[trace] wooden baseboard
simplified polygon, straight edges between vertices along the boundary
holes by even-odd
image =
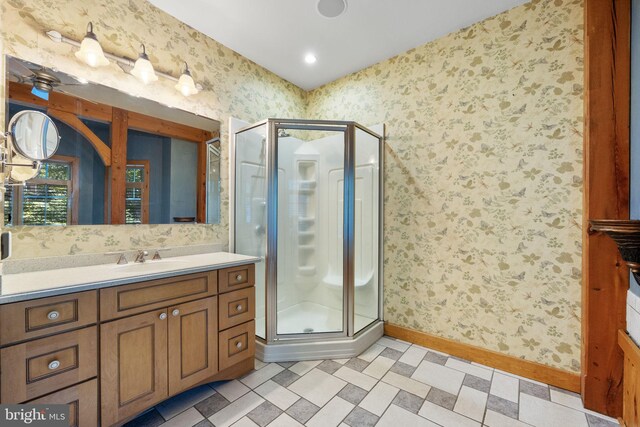
[[[462,343],[385,322],[384,331],[386,335],[423,346],[507,372],[559,387],[573,392],[580,393],[581,383],[580,375],[555,368],[535,362],[529,361],[501,353]]]

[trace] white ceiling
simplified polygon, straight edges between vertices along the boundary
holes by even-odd
[[[149,0],[154,4],[175,17],[303,89],[312,89],[388,58],[526,2],[522,0],[349,0],[346,12],[337,18],[325,18],[317,12],[317,0]],[[316,54],[317,62],[311,66],[304,62],[304,56],[308,53]]]

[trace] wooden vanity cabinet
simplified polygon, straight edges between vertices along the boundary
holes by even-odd
[[[203,383],[236,378],[253,369],[255,317],[255,272],[253,263],[229,268],[189,274],[22,302],[0,305],[0,403],[65,403],[70,405],[71,426],[87,427],[120,425],[169,397]]]
[[[33,404],[69,404],[69,427],[98,426],[98,407],[97,378],[74,386],[70,387],[37,399],[27,402]]]
[[[100,332],[101,352],[101,376],[102,424],[107,426],[132,416],[165,399],[168,395],[167,374],[168,376],[167,347],[168,313],[164,308],[102,324]]]
[[[206,380],[218,372],[218,345],[217,296],[169,307],[168,338],[168,374],[169,394],[174,395]]]

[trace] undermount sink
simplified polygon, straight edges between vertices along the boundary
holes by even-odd
[[[188,263],[184,260],[166,259],[159,260],[152,260],[146,261],[142,263],[131,262],[127,264],[119,264],[113,265],[113,268],[122,271],[144,271],[160,269],[164,270],[168,270],[176,268],[181,268],[186,267]]]

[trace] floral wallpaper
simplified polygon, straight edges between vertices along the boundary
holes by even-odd
[[[354,120],[368,125],[382,122],[386,124],[384,305],[388,322],[575,372],[580,371],[580,350],[583,63],[583,12],[581,0],[536,0],[319,88],[307,96],[309,118]]]
[[[228,118],[232,116],[251,122],[268,117],[305,117],[305,92],[224,46],[191,28],[145,1],[137,0],[5,0],[0,3],[0,77],[5,75],[5,54],[50,67],[137,95],[221,121],[222,157],[222,222],[218,225],[149,225],[127,226],[37,227],[14,227],[13,258],[25,258],[69,254],[138,249],[142,246],[158,247],[210,243],[228,243]],[[53,42],[44,33],[52,28],[77,41],[83,38],[88,21],[94,22],[94,30],[105,51],[132,58],[137,58],[140,43],[144,43],[151,60],[158,69],[178,76],[187,60],[195,80],[204,86],[205,91],[186,99],[173,88],[174,83],[161,79],[152,86],[145,87],[114,64],[105,68],[93,69],[78,61],[71,46]],[[6,89],[3,76],[0,80],[0,118],[5,114]]]
[[[219,225],[92,226],[52,228],[14,227],[14,257],[21,258],[206,243],[228,243],[228,120],[231,115],[250,122],[269,117],[281,117],[355,120],[367,125],[386,123],[387,135],[385,179],[385,318],[388,322],[575,372],[580,371],[580,349],[582,154],[583,8],[580,0],[535,0],[307,93],[141,0],[4,0],[0,5],[0,51],[222,121],[223,222]],[[178,74],[183,60],[188,60],[196,80],[204,84],[205,91],[189,99],[179,96],[168,81],[144,88],[114,65],[96,71],[76,61],[70,46],[51,42],[43,31],[52,28],[80,40],[90,19],[105,50],[134,58],[142,41],[157,68]],[[0,113],[4,116],[4,96],[0,96]]]

